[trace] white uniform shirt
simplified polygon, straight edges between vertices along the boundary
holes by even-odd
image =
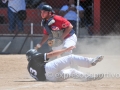
[[[65,14],[64,18],[66,18],[68,20],[73,20],[77,21],[77,13],[71,10],[69,12]],[[68,10],[68,5],[64,5],[61,9],[61,11],[65,11]],[[76,6],[76,9],[80,11],[81,11],[85,10],[80,6]],[[79,19],[80,21],[80,18]]]
[[[2,0],[3,3],[6,3],[8,1],[8,7],[10,7],[11,6],[12,8],[10,8],[13,12],[19,11],[19,10],[26,10],[26,4],[25,4],[25,0]],[[12,8],[14,8],[13,10]],[[14,10],[14,9],[16,9]],[[15,10],[16,10],[16,11]]]

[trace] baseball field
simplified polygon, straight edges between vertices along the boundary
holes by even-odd
[[[49,90],[47,89],[52,90],[72,90],[120,90],[120,69],[119,71],[120,65],[120,56],[115,55],[111,56],[105,56],[103,61],[99,63],[94,67],[88,68],[80,68],[81,71],[94,74],[97,73],[102,73],[106,76],[101,80],[95,81],[83,82],[79,81],[81,80],[71,79],[67,80],[63,82],[38,82],[31,78],[27,71],[27,63],[26,56],[24,55],[0,55],[0,90]],[[95,57],[95,55],[82,55],[85,56]]]
[[[95,57],[100,54],[104,55],[104,57],[103,61],[102,61],[95,66],[90,68],[87,68],[79,67],[79,70],[84,71],[82,72],[90,73],[94,75],[97,73],[102,73],[104,76],[104,78],[100,80],[96,81],[81,82],[79,79],[69,79],[63,82],[38,82],[33,79],[29,74],[27,70],[27,62],[25,54],[18,55],[18,54],[14,55],[10,54],[11,55],[0,55],[0,90],[54,90],[52,89],[57,90],[120,90],[120,52],[119,43],[115,42],[114,40],[110,40],[110,43],[107,43],[108,40],[101,44],[97,43],[102,41],[97,41],[96,44],[92,42],[91,45],[89,41],[89,43],[89,49],[87,48],[81,49],[84,47],[88,47],[88,46],[85,46],[84,44],[88,43],[88,42],[80,42],[81,48],[78,47],[82,53],[78,55],[80,55],[88,57]],[[94,44],[98,46],[99,48],[99,49],[95,47]],[[94,50],[93,47],[93,45],[94,46]],[[103,47],[104,45],[104,49]],[[100,53],[97,53],[98,52]]]

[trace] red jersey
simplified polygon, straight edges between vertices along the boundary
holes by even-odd
[[[60,16],[56,15],[52,18],[55,20],[55,21],[56,22],[51,25],[50,26],[51,29],[54,30],[61,30],[68,27],[70,24],[70,22],[66,19]],[[70,35],[74,34],[74,30],[70,30],[72,31],[65,37],[72,36]],[[44,34],[48,35],[49,34],[45,28],[43,31],[43,35]]]

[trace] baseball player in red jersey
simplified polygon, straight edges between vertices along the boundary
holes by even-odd
[[[52,50],[54,50],[52,51],[64,48],[67,48],[71,46],[75,46],[77,42],[77,38],[75,34],[75,30],[74,32],[73,27],[71,23],[66,19],[60,16],[56,15],[51,6],[47,5],[43,5],[40,11],[41,11],[42,22],[41,23],[44,28],[43,33],[44,35],[40,43],[36,45],[35,49],[36,48],[37,49],[41,47],[44,43],[48,40],[49,45],[50,46],[52,46]],[[72,53],[72,49],[71,51],[67,52],[66,52],[62,55],[68,55]],[[52,36],[52,40],[50,41],[47,39],[49,39],[49,36]],[[76,68],[78,67],[75,66],[70,66]]]

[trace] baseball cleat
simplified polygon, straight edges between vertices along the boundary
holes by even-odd
[[[97,57],[93,59],[92,64],[92,66],[94,66],[99,62],[103,60],[104,56],[100,55],[101,56],[97,56]]]
[[[102,74],[97,74],[94,76],[88,76],[86,79],[86,81],[91,81],[100,80],[105,76]]]

